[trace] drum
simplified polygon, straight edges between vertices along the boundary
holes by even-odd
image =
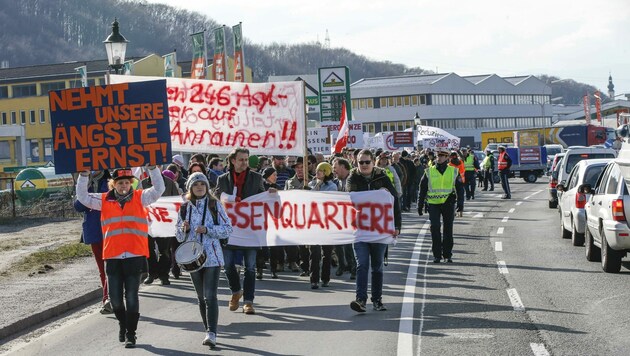
[[[191,273],[200,270],[203,266],[206,260],[207,256],[205,251],[200,243],[193,241],[183,242],[176,250],[175,253],[175,260],[180,266],[183,271]]]

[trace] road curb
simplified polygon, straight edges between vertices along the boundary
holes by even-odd
[[[0,341],[8,337],[16,334],[38,324],[60,315],[66,312],[90,302],[96,301],[102,298],[102,288],[98,288],[65,302],[29,316],[4,327],[0,328]]]

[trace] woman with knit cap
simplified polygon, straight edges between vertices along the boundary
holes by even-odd
[[[210,186],[206,175],[199,171],[190,175],[186,184],[188,202],[182,205],[178,219],[176,239],[180,242],[193,241],[202,245],[206,255],[206,259],[201,269],[195,272],[190,273],[192,282],[197,295],[199,308],[206,335],[202,344],[212,347],[216,346],[216,337],[219,311],[217,294],[221,268],[224,264],[223,254],[220,239],[227,240],[232,232],[231,223],[222,205],[210,192]]]
[[[108,290],[113,311],[119,323],[119,342],[125,342],[125,348],[134,348],[136,343],[136,331],[139,318],[139,299],[138,294],[142,269],[146,264],[146,260],[149,256],[148,243],[148,212],[146,207],[158,200],[165,188],[161,173],[155,166],[151,166],[148,171],[153,183],[153,187],[146,189],[132,189],[132,183],[135,177],[130,169],[117,169],[113,171],[112,178],[109,182],[109,191],[105,193],[88,193],[89,171],[81,172],[77,180],[76,190],[78,201],[88,208],[101,211],[101,226],[103,234],[103,256],[107,278]],[[123,304],[123,294],[125,300]]]
[[[319,289],[320,271],[320,259],[322,263],[321,270],[321,275],[322,287],[328,287],[329,285],[331,270],[331,262],[333,246],[328,246],[312,245],[309,247],[310,251],[310,280],[312,289]],[[326,191],[337,192],[339,187],[333,181],[334,177],[332,171],[332,166],[326,162],[322,162],[317,165],[316,169],[315,178],[308,184],[312,191]],[[323,252],[323,260],[322,257],[322,250]]]

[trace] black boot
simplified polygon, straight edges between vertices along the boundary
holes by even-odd
[[[136,343],[136,331],[139,318],[140,314],[138,313],[126,312],[127,324],[127,328],[126,337],[125,348],[134,348]]]
[[[125,342],[126,326],[126,313],[124,309],[122,310],[114,310],[114,313],[119,323],[119,338],[118,338],[120,342]]]

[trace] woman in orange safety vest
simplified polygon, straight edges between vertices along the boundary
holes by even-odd
[[[90,209],[101,211],[101,226],[103,234],[103,255],[111,305],[119,324],[119,342],[125,342],[125,348],[134,348],[136,341],[136,331],[139,318],[139,308],[138,293],[141,277],[141,271],[149,256],[148,245],[148,213],[145,207],[158,200],[165,188],[161,173],[155,166],[150,166],[149,173],[154,186],[146,190],[132,188],[132,184],[135,177],[130,169],[117,169],[113,171],[112,178],[109,182],[109,191],[105,193],[88,193],[89,172],[85,171],[80,174],[77,180],[76,192],[78,201]],[[126,300],[123,304],[123,294]]]

